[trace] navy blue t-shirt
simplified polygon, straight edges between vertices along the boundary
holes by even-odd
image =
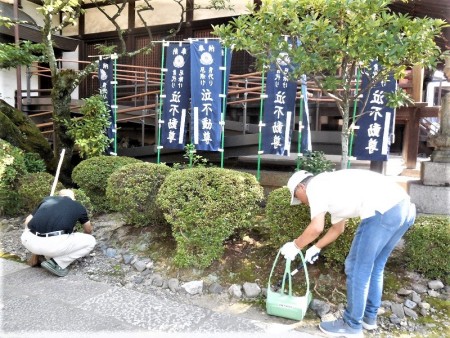
[[[68,233],[72,233],[75,225],[79,222],[83,224],[89,221],[86,208],[80,203],[71,199],[70,197],[64,196],[51,196],[43,199],[36,209],[31,213],[33,217],[28,224],[28,228],[33,231],[36,231],[40,233],[46,233],[56,231],[64,230]]]

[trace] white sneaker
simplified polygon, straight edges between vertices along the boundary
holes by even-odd
[[[377,319],[375,318],[370,318],[364,317],[362,323],[363,328],[367,330],[373,330],[377,329]]]

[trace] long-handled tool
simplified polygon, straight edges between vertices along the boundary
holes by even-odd
[[[64,157],[65,151],[65,149],[62,149],[60,156],[60,157],[56,172],[53,184],[51,189],[50,196],[53,196],[56,188],[59,176],[60,171]]]
[[[290,272],[290,275],[291,277],[297,274],[300,270],[304,268],[303,261],[299,263],[299,264],[294,270]],[[275,286],[275,291],[280,290],[278,289],[282,286],[283,280],[284,279],[280,279]],[[288,282],[289,278],[289,275],[285,275],[284,280],[286,282]],[[318,253],[312,257],[312,261],[315,261],[315,258],[318,257],[319,253]]]

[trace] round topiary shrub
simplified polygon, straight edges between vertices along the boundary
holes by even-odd
[[[268,244],[278,250],[283,244],[296,238],[304,231],[311,221],[309,207],[303,204],[291,206],[290,203],[291,198],[289,190],[286,186],[274,190],[268,195],[266,207],[265,211],[266,219],[263,225],[263,233],[268,239]],[[344,232],[337,240],[326,247],[321,251],[321,255],[325,258],[325,266],[341,268],[350,249],[356,229],[359,223],[359,219],[349,219]],[[328,213],[325,218],[325,227],[321,236],[328,230],[331,225],[331,219]],[[307,248],[303,248],[304,253]]]
[[[108,179],[106,194],[108,201],[113,209],[122,213],[127,223],[132,225],[141,226],[156,224],[165,223],[164,217],[162,211],[156,206],[156,198],[160,187],[166,177],[173,169],[163,164],[147,163],[143,162],[125,165],[112,173]]]
[[[20,209],[20,198],[18,192],[17,193],[19,179],[28,172],[27,170],[23,151],[7,142],[1,139],[0,140],[0,214],[15,215],[19,213]]]
[[[220,257],[224,251],[223,243],[236,229],[249,227],[259,209],[259,204],[263,198],[263,190],[259,183],[253,175],[232,170],[217,168],[192,168],[172,172],[163,183],[158,194],[157,203],[163,212],[166,219],[172,227],[172,232],[177,244],[175,259],[175,264],[181,267],[192,266],[202,268],[209,266],[212,261]]]
[[[89,218],[90,216],[91,218],[94,212],[94,208],[90,199],[82,189],[72,189],[73,193],[74,191],[75,200],[76,200],[82,204],[87,210]]]
[[[50,195],[52,186],[55,178],[54,176],[48,173],[44,172],[37,173],[30,173],[20,178],[19,183],[19,187],[18,192],[22,203],[22,207],[25,212],[30,212],[36,208],[43,198]],[[65,188],[59,181],[56,186],[56,191],[57,191]]]
[[[310,210],[308,206],[302,204],[291,206],[290,204],[291,196],[288,187],[283,187],[271,191],[268,196],[265,211],[265,221],[263,224],[262,232],[267,239],[267,244],[274,248],[278,249],[285,243],[293,240],[301,234],[310,222]]]
[[[413,270],[423,273],[427,277],[433,279],[439,279],[446,284],[450,284],[450,274],[449,270],[450,262],[450,216],[422,216],[418,216],[413,226],[405,233],[405,257],[407,261],[407,268]]]
[[[79,163],[74,169],[72,173],[72,179],[87,195],[90,199],[94,207],[97,212],[104,212],[111,209],[106,198],[106,193],[107,181],[110,175],[115,171],[125,165],[133,163],[141,163],[142,161],[129,157],[111,156],[100,156],[87,159]]]

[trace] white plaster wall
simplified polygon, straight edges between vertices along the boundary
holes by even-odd
[[[77,47],[76,51],[70,52],[64,52],[62,58],[62,59],[66,61],[62,62],[62,67],[65,69],[73,69],[78,71],[78,67],[79,63],[75,61],[79,60],[79,48]],[[73,99],[79,99],[79,87],[78,87],[72,92],[71,97]]]
[[[8,70],[4,69],[0,69],[0,99],[2,99],[12,106],[14,107],[15,102],[14,101],[15,92],[17,87],[16,73],[16,69],[12,69]],[[27,84],[26,67],[21,67],[21,82],[22,90],[26,90]],[[38,80],[36,76],[32,76],[30,80],[30,89],[38,89]],[[24,98],[27,94],[23,91],[22,95]],[[37,96],[35,94],[31,96]]]
[[[36,10],[39,6],[35,4],[28,1],[22,1],[22,8],[21,10],[32,17],[36,22],[36,24],[41,28],[44,24],[43,16]]]
[[[116,30],[113,24],[96,8],[92,8],[85,11],[85,33],[87,34],[103,32],[108,31],[114,31]],[[121,14],[116,20],[116,21],[122,29],[128,29],[128,4]],[[113,16],[117,11],[115,6],[105,6],[104,9],[108,15]]]
[[[181,10],[180,6],[171,0],[153,0],[150,4],[154,7],[154,11],[149,11],[141,12],[141,15],[146,22],[147,26],[178,23],[180,20]],[[144,1],[136,1],[136,18],[135,23],[136,27],[146,27],[142,21],[138,15],[137,10],[140,6],[144,5]]]
[[[234,16],[248,13],[247,6],[249,3],[253,3],[253,1],[247,0],[230,0],[230,4],[233,6],[233,10],[205,10],[207,9],[198,10],[198,9],[194,11],[194,20],[200,20],[224,17]],[[209,5],[209,0],[196,0],[194,4],[204,7]]]

